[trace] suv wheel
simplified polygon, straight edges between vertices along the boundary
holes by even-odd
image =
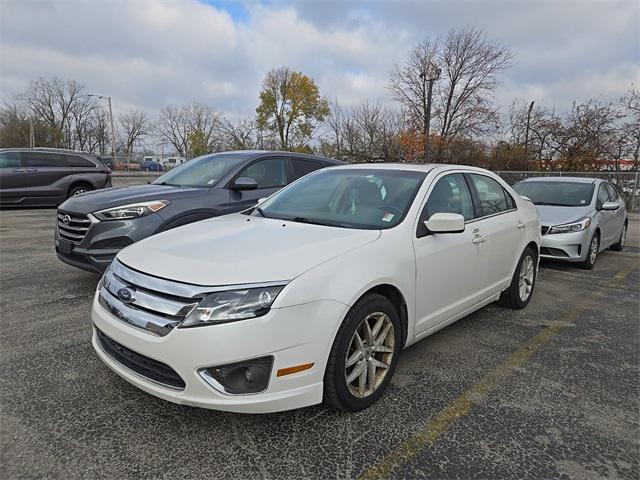
[[[393,304],[385,297],[379,294],[374,293],[363,296],[349,311],[339,330],[331,350],[324,378],[324,400],[337,409],[345,411],[355,411],[364,409],[372,405],[381,397],[390,381],[396,366],[401,346],[401,326],[399,316]]]

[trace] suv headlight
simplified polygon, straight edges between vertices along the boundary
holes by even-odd
[[[283,285],[255,288],[249,288],[216,292],[206,295],[199,303],[185,318],[179,327],[190,327],[225,323],[262,316],[268,313],[276,297],[284,287]]]
[[[554,226],[549,230],[548,234],[567,233],[577,232],[586,229],[591,223],[591,218],[587,217],[584,218],[572,223]]]
[[[142,217],[158,211],[168,205],[169,201],[160,200],[155,201],[143,202],[138,203],[115,207],[95,212],[92,214],[100,220],[113,220],[130,219]]]

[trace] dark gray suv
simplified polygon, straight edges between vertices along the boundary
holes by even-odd
[[[0,206],[56,206],[68,198],[88,191],[111,187],[111,170],[94,155],[82,152],[68,150],[36,148],[37,149],[0,149]]]
[[[55,243],[58,258],[68,264],[85,270],[101,273],[110,263],[119,250],[133,243],[160,232],[197,221],[246,209],[256,204],[260,198],[267,197],[289,183],[315,170],[344,163],[333,159],[289,152],[233,151],[202,156],[191,160],[162,175],[150,184],[90,192],[78,197],[70,198],[59,207]]]

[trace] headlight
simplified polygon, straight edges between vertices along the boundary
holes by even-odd
[[[94,213],[92,214],[100,220],[108,220],[131,219],[145,216],[160,210],[169,204],[169,201],[160,200],[156,201],[143,202],[106,209]]]
[[[591,223],[591,218],[585,217],[585,218],[569,224],[554,226],[549,230],[548,234],[569,233],[581,231],[587,228]]]
[[[187,327],[217,324],[258,317],[267,314],[273,302],[279,293],[285,287],[283,285],[258,288],[250,288],[217,292],[212,293],[203,298],[200,302],[187,316],[180,326]]]

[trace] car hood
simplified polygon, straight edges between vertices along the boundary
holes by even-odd
[[[83,214],[86,214],[109,208],[140,202],[158,200],[171,200],[172,197],[186,198],[190,195],[198,195],[207,190],[202,188],[176,187],[159,185],[148,184],[117,188],[111,188],[92,191],[76,197],[72,197],[65,201],[59,208],[66,211]]]
[[[540,219],[541,225],[549,226],[565,224],[573,222],[592,213],[593,209],[589,206],[583,207],[572,207],[552,206],[538,205],[536,206]]]
[[[119,252],[117,259],[135,270],[158,277],[196,285],[215,286],[276,281],[287,281],[328,260],[379,238],[380,230],[360,230],[323,226],[249,216],[240,214],[233,214],[189,224],[145,239]]]

